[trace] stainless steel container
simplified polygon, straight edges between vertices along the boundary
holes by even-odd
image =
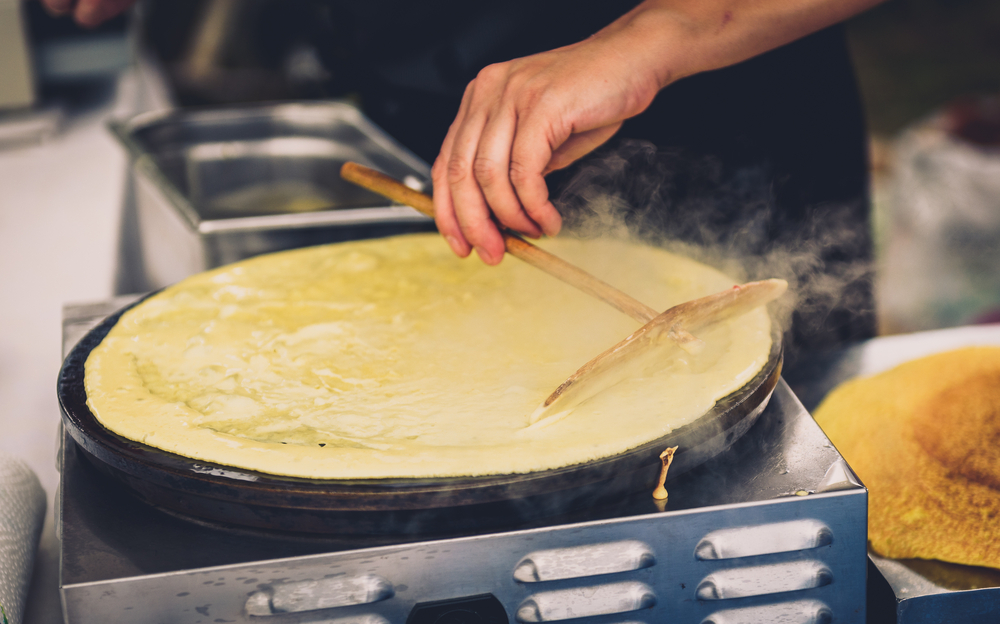
[[[420,190],[429,187],[429,166],[389,137],[351,105],[337,102],[318,102],[143,114],[109,126],[131,155],[136,224],[144,285],[151,289],[165,286],[197,272],[263,253],[323,243],[430,230],[433,222],[410,208],[398,205],[341,180],[338,170],[344,162],[355,161],[380,170]]]

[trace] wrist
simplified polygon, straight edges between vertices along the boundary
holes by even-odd
[[[647,0],[595,35],[613,37],[629,46],[630,68],[639,75],[655,83],[657,91],[682,78],[714,68],[712,58],[718,52],[713,45],[716,41],[716,33],[711,32],[717,20],[709,18],[709,7],[676,7],[687,3]]]

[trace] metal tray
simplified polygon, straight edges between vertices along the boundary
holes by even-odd
[[[652,442],[610,458],[538,473],[461,478],[352,480],[314,480],[283,477],[193,460],[128,440],[105,429],[89,410],[84,385],[84,365],[89,354],[103,339],[125,310],[120,310],[89,332],[67,356],[58,380],[58,393],[65,428],[94,467],[126,485],[136,496],[150,504],[176,514],[216,524],[290,532],[354,534],[431,533],[502,527],[508,524],[552,516],[607,502],[638,491],[652,490],[659,473],[659,453],[668,446],[680,446],[670,473],[675,477],[725,451],[750,428],[765,407],[780,377],[782,358],[780,338],[776,332],[770,357],[763,370],[742,388],[717,403],[707,415]]]
[[[431,220],[406,206],[392,205],[385,199],[346,182],[339,177],[340,165],[350,160],[376,168],[422,191],[429,187],[429,166],[364,117],[356,107],[341,102],[315,102],[147,113],[108,125],[130,155],[135,215],[146,289],[158,289],[194,273],[263,253],[316,244],[434,229]]]

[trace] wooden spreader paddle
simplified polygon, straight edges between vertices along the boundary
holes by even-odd
[[[575,405],[621,379],[615,372],[624,370],[621,364],[634,357],[646,347],[666,339],[690,353],[698,353],[704,344],[690,333],[713,323],[748,312],[777,298],[787,290],[787,282],[777,278],[739,285],[718,293],[680,304],[660,313],[577,267],[539,248],[517,235],[501,228],[506,252],[568,284],[611,305],[645,325],[622,341],[584,365],[555,390],[531,416],[531,424],[558,413],[564,414]],[[402,204],[407,205],[430,217],[434,216],[432,197],[412,189],[382,173],[350,161],[341,169],[342,178]]]
[[[535,410],[528,421],[532,424],[557,414],[566,414],[574,406],[619,381],[630,372],[623,364],[628,360],[636,358],[642,351],[652,345],[662,342],[663,338],[674,339],[671,335],[679,330],[687,332],[696,331],[714,323],[746,313],[777,298],[787,290],[787,281],[779,279],[769,279],[735,286],[724,291],[686,302],[670,308],[620,342],[588,362],[565,381]]]

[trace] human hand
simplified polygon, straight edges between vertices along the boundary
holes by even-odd
[[[682,77],[735,64],[854,15],[882,0],[760,0],[736,2],[729,0],[646,0],[584,42],[484,68],[469,86],[432,169],[436,224],[457,255],[465,257],[474,248],[486,264],[499,264],[505,250],[497,225],[534,237],[558,233],[562,219],[549,199],[543,175],[568,165],[608,140],[626,119],[645,110],[659,90]]]
[[[660,59],[651,58],[641,25],[617,23],[581,43],[484,68],[467,88],[460,107],[432,169],[436,224],[455,253],[465,258],[474,248],[486,264],[498,264],[505,250],[497,224],[529,236],[556,235],[562,220],[549,198],[544,176],[552,171],[563,168],[608,140],[626,119],[646,109],[665,82]]]
[[[38,0],[51,15],[56,16],[72,15],[75,21],[80,25],[88,28],[92,28],[113,17],[123,12],[131,6],[135,0]]]

